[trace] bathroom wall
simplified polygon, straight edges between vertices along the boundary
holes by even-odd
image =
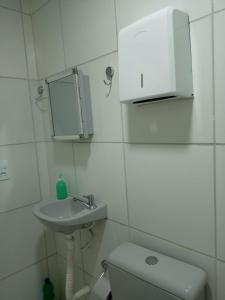
[[[54,183],[58,172],[62,171],[69,183],[70,190],[85,194],[93,193],[95,197],[108,204],[108,220],[96,223],[90,247],[84,247],[90,236],[89,232],[76,232],[76,289],[84,283],[93,284],[101,272],[100,263],[114,247],[128,240],[203,268],[208,273],[208,299],[221,300],[225,299],[225,183],[225,103],[225,87],[224,83],[225,71],[225,2],[221,0],[166,0],[162,1],[154,0],[48,0],[40,2],[32,12],[32,21],[35,44],[38,77],[42,79],[76,65],[86,74],[90,76],[94,125],[95,134],[91,142],[79,143],[52,143],[47,110],[42,114],[46,125],[42,133],[44,137],[38,145],[42,174],[46,178],[43,183],[43,192],[46,198],[54,197]],[[190,17],[194,90],[194,100],[173,101],[138,107],[132,106],[120,105],[118,91],[117,38],[120,29],[138,19],[170,4],[188,13]],[[65,249],[63,236],[56,235],[60,281],[63,289],[63,276],[65,268]],[[103,83],[106,66],[113,66],[116,70],[110,97],[106,96],[108,89]]]
[[[39,146],[37,133],[38,127],[33,125],[33,121],[42,116],[31,101],[31,88],[37,84],[37,77],[35,64],[31,20],[25,6],[21,7],[20,1],[16,0],[6,1],[0,1],[0,102],[1,106],[0,113],[0,160],[8,160],[10,180],[0,181],[0,237],[1,241],[0,252],[0,300],[7,300],[27,299],[38,300],[42,299],[42,280],[50,274],[55,283],[56,265],[56,255],[54,235],[46,231],[40,223],[32,215],[32,205],[42,200],[43,196],[41,192],[40,185],[37,150]]]

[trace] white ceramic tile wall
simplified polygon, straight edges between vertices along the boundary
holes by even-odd
[[[127,207],[125,189],[125,181],[123,163],[123,151],[122,144],[112,143],[97,143],[89,144],[85,143],[83,144],[75,144],[74,150],[75,154],[75,160],[77,181],[79,193],[84,194],[88,194],[93,193],[98,200],[103,201],[108,204],[108,217],[121,223],[126,224],[128,223],[127,214]]]
[[[215,93],[216,107],[215,105],[216,111],[216,141],[219,143],[225,143],[225,125],[224,114],[223,112],[225,108],[224,100],[225,94],[225,89],[223,79],[225,72],[225,55],[223,50],[225,43],[225,29],[224,31],[225,25],[225,13],[224,11],[216,13],[214,17],[215,18],[214,31],[214,38],[215,60]]]
[[[194,249],[209,255],[215,256],[214,235],[214,210],[213,187],[213,147],[209,146],[166,146],[162,147],[155,145],[127,145],[125,154],[126,158],[126,165],[128,196],[128,206],[130,218],[130,225],[136,228],[174,242],[181,245]]]
[[[50,0],[24,0],[20,1],[22,2],[22,9],[25,13],[32,14],[34,13],[49,1]]]
[[[117,46],[116,35],[114,0],[94,0],[96,1],[88,0],[87,1],[79,0],[75,1],[71,0],[67,1],[61,0],[64,44],[65,46],[66,63],[67,67],[73,66],[86,61],[110,52],[116,49]],[[96,37],[93,40],[92,37]]]
[[[28,299],[36,300],[40,300],[42,297],[42,281],[48,274],[45,262],[43,261],[35,265],[29,267],[5,279],[0,281],[0,291],[1,299],[8,300],[14,300],[23,299],[30,300]]]
[[[225,196],[225,186],[224,182],[225,174],[225,145],[221,145],[216,147],[216,159],[217,157],[216,164],[216,186],[217,204],[216,208],[217,216],[217,254],[218,258],[224,261],[225,261],[225,229],[224,231],[225,225],[225,219],[224,215],[225,207],[225,200],[224,194]]]
[[[44,121],[46,117],[40,118],[40,114],[30,98],[34,101],[36,85],[30,79],[37,79],[31,21],[30,16],[20,13],[20,0],[0,1],[0,36],[1,40],[0,51],[0,88],[1,92],[0,101],[1,105],[0,116],[0,160],[8,160],[10,180],[0,181],[0,235],[1,239],[0,256],[0,299],[9,300],[23,299],[27,300],[31,299],[37,300],[42,298],[42,289],[43,279],[50,274],[52,278],[57,272],[53,275],[53,265],[52,258],[56,251],[54,235],[50,231],[46,231],[38,220],[33,217],[32,210],[33,204],[43,199],[40,188],[38,163],[35,139],[37,136],[41,140],[45,140],[46,135],[41,135],[40,126],[34,130],[37,124],[37,119]],[[34,115],[36,123],[32,124]],[[40,167],[40,172],[44,169]]]
[[[101,58],[90,63],[87,63],[81,66],[80,67],[84,74],[88,75],[90,79],[90,87],[92,98],[92,102],[93,124],[95,133],[93,137],[92,141],[101,142],[122,142],[122,129],[121,112],[121,108],[120,104],[118,100],[118,79],[117,54],[115,53]],[[113,79],[113,84],[111,92],[109,96],[107,96],[109,87],[105,86],[102,79],[105,78],[105,70],[107,66],[112,66],[115,71],[115,76]]]
[[[97,198],[108,203],[110,221],[97,223],[94,229],[94,238],[89,249],[82,250],[81,264],[85,282],[93,283],[101,271],[100,262],[118,244],[128,239],[139,244],[203,268],[208,273],[208,300],[224,300],[225,222],[224,212],[225,206],[225,191],[224,187],[225,169],[225,126],[223,112],[225,108],[223,102],[225,92],[223,84],[225,66],[224,43],[224,11],[213,13],[225,8],[225,2],[221,0],[154,0],[150,1],[142,0],[89,1],[73,0],[61,1],[51,0],[46,5],[39,1],[38,9],[32,16],[38,68],[40,78],[48,76],[77,64],[84,74],[89,75],[91,92],[95,135],[90,143],[75,143],[71,151],[71,145],[49,143],[51,132],[48,122],[48,113],[41,113],[32,105],[36,124],[35,136],[44,143],[39,144],[41,169],[47,180],[42,180],[46,199],[53,195],[56,175],[59,171],[65,172],[71,190],[86,193],[93,192]],[[120,105],[118,93],[117,40],[115,35],[119,29],[144,16],[168,5],[171,5],[188,13],[190,17],[194,95],[194,100],[184,100],[139,107]],[[106,97],[107,89],[103,83],[105,67],[109,65],[114,66],[115,72],[111,96]],[[57,244],[61,269],[65,268],[65,250],[62,238],[57,237]],[[81,247],[90,237],[88,233],[81,232]],[[46,125],[40,126],[39,120],[45,120]],[[73,163],[72,152],[75,160],[74,168],[70,168]],[[48,180],[50,187],[46,184]]]
[[[225,8],[225,1],[223,0],[213,0],[214,2],[214,10],[217,11]]]
[[[25,39],[25,47],[27,59],[28,71],[28,75],[29,79],[37,79],[36,59],[34,45],[33,31],[32,26],[31,17],[27,15],[23,14],[24,35]]]
[[[59,174],[62,173],[64,177],[68,184],[68,192],[72,193],[76,193],[76,185],[75,171],[73,165],[74,165],[73,148],[71,143],[63,142],[65,143],[58,143],[48,142],[44,144],[46,156],[48,164],[48,170],[50,187],[50,195],[51,199],[55,199],[56,195],[55,184]],[[42,158],[39,159],[42,160]]]
[[[33,127],[30,102],[29,95],[29,90],[28,81],[19,79],[0,78],[0,88],[1,92],[0,97],[1,104],[4,109],[0,109],[0,145],[11,144],[22,142],[30,142],[34,140]]]
[[[211,0],[181,0],[183,1],[177,0],[154,0],[150,1],[142,0],[116,0],[116,6],[118,29],[120,29],[128,25],[136,20],[167,6],[171,6],[179,9],[183,11],[188,13],[191,21],[207,15],[211,13]]]
[[[59,6],[59,0],[51,0],[33,15],[32,18],[34,33],[34,39],[36,47],[36,55],[38,74],[40,78],[44,78],[50,75],[61,71],[65,69],[64,58],[64,54],[62,36],[62,30],[60,24],[61,24]]]
[[[36,202],[40,201],[40,193],[38,177],[37,166],[37,162],[35,152],[35,148],[33,144],[19,144],[21,145],[4,146],[0,147],[0,159],[4,160],[8,160],[10,180],[0,181],[1,191],[0,212],[11,210],[23,206],[30,205]]]
[[[0,0],[0,6],[1,6],[8,8],[13,9],[20,11],[21,9],[21,7],[20,0]]]
[[[21,14],[18,12],[10,10],[4,8],[0,8],[0,34],[1,38],[0,55],[0,76],[9,76],[23,78],[27,78],[26,63],[24,41],[23,34],[22,21]]]
[[[223,300],[225,297],[225,288],[224,284],[225,276],[225,264],[223,262],[217,261],[217,284],[218,298],[219,300]]]
[[[0,279],[1,279],[34,263],[39,261],[44,258],[46,254],[45,250],[43,228],[40,222],[33,216],[32,212],[31,207],[15,210],[11,212],[0,215],[0,225],[1,237],[4,242],[3,242],[1,246],[1,250],[0,263],[1,261]]]

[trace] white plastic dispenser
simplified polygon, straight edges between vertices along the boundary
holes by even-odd
[[[186,98],[191,98],[193,94],[192,77],[190,36],[188,15],[174,8],[168,7],[144,18],[136,22],[121,30],[119,34],[119,73],[120,101],[123,103],[149,103],[164,100]]]

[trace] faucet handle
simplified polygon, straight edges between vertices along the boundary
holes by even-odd
[[[82,196],[88,200],[88,204],[92,209],[97,207],[95,203],[94,195],[93,194],[89,194],[89,195]]]

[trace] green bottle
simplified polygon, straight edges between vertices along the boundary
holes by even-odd
[[[68,196],[67,190],[67,186],[65,180],[63,178],[62,174],[59,174],[59,176],[57,180],[56,187],[56,191],[57,199],[59,200],[63,200],[67,198]]]
[[[54,289],[53,285],[50,280],[49,278],[46,278],[44,282],[43,289],[43,300],[54,300],[55,298]]]

